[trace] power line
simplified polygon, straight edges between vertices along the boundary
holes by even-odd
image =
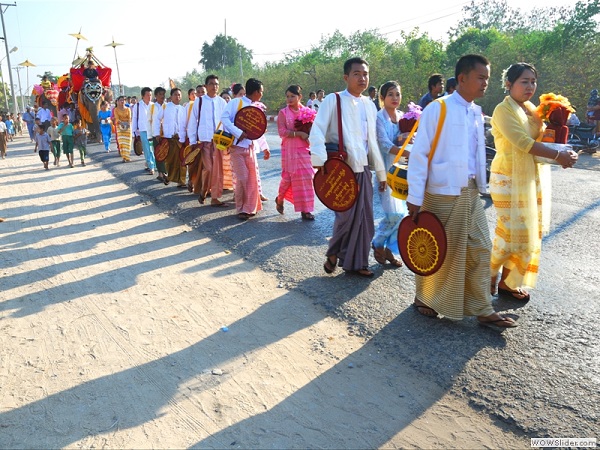
[[[464,5],[471,4],[471,1],[466,1],[450,7],[425,14],[413,18],[402,20],[402,21],[380,27],[371,29],[377,31],[383,36],[385,36],[399,31],[402,29],[397,29],[386,32],[382,32],[382,29],[398,26],[399,25],[416,21],[432,15],[436,13],[452,10],[457,7],[461,7],[461,10],[457,11],[420,22],[421,24],[425,24],[444,19],[460,13]],[[312,48],[313,44],[297,47],[287,51],[263,53],[253,53],[254,56],[269,56],[284,55],[299,50]]]

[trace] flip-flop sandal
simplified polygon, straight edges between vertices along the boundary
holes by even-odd
[[[385,248],[385,258],[392,266],[397,267],[402,267],[403,265],[402,261],[395,258],[395,257],[392,252],[389,248]]]
[[[376,261],[380,264],[384,265],[386,262],[385,251],[386,250],[382,248],[378,248],[373,245],[372,244],[372,248],[374,252],[374,257]]]
[[[283,202],[278,202],[278,198],[277,197],[275,198],[276,208],[277,212],[282,215],[284,214],[284,206]]]
[[[503,295],[501,296],[513,298],[512,299],[521,301],[526,302],[530,300],[530,294],[525,295],[521,289],[517,289],[516,291],[512,291],[507,289],[505,289],[498,287],[497,292],[498,296]]]
[[[499,329],[514,328],[518,326],[514,320],[509,320],[509,317],[500,316],[500,319],[492,320],[487,320],[483,321],[477,318],[479,325],[488,327],[489,328],[497,330]],[[502,325],[503,322],[508,325]]]
[[[430,318],[437,318],[438,314],[434,309],[429,307],[425,305],[421,305],[414,303],[413,302],[413,306],[417,311],[420,315]],[[425,313],[421,311],[421,309],[425,309],[423,310],[433,313],[431,314]]]
[[[370,271],[371,270],[364,268],[366,269],[352,270],[348,270],[344,269],[344,271],[348,274],[355,275],[366,278],[371,278],[375,276],[374,272]]]
[[[336,257],[336,262],[333,262],[333,264],[328,256],[325,263],[323,267],[325,272],[328,274],[332,274],[336,269],[337,263],[337,259]]]
[[[211,203],[210,206],[213,207],[226,207],[230,206],[226,203],[224,202],[221,202],[217,203]]]

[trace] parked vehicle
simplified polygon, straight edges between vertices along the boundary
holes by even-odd
[[[576,152],[583,152],[593,154],[600,148],[600,134],[596,133],[596,124],[581,124],[574,126],[569,126],[569,134],[567,143],[573,146],[573,150]]]

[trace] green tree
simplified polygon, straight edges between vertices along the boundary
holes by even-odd
[[[40,80],[45,76],[47,76],[49,81],[53,82],[51,83],[56,83],[58,79],[57,76],[53,75],[51,71],[47,71],[40,75],[38,73],[37,77],[41,79]]]
[[[206,71],[219,70],[233,66],[240,66],[240,61],[243,66],[252,64],[252,52],[239,43],[235,38],[219,34],[214,38],[212,45],[205,41],[201,50],[201,58],[199,62]]]

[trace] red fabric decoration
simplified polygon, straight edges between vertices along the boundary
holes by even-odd
[[[85,77],[83,75],[84,68],[71,68],[70,71],[73,88],[75,92],[79,92],[81,89],[85,81]],[[105,67],[97,67],[98,77],[100,81],[104,87],[110,87],[111,83],[111,79],[112,69]]]

